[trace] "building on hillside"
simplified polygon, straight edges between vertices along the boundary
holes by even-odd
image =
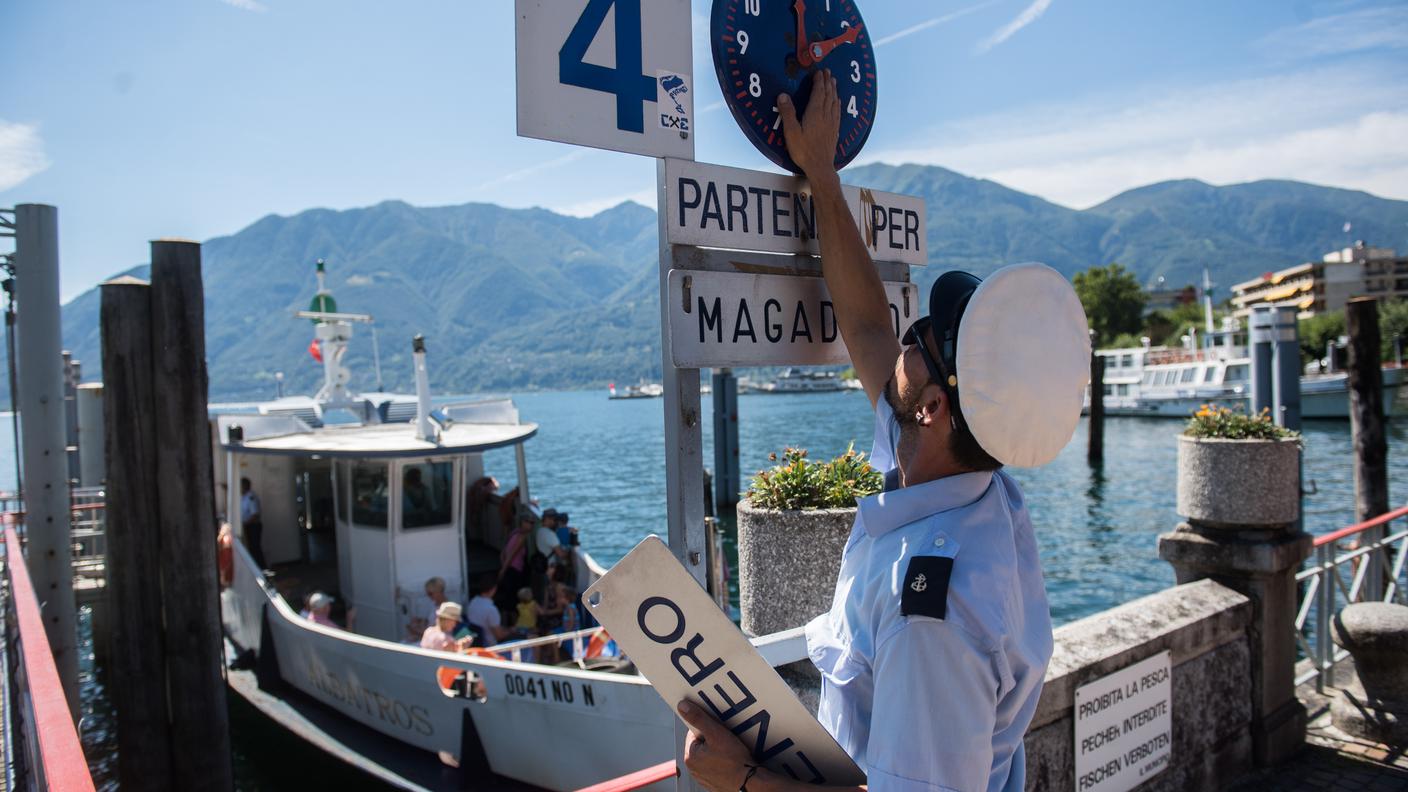
[[[1168,289],[1164,288],[1146,289],[1144,293],[1145,301],[1143,312],[1146,317],[1155,311],[1167,311],[1175,309],[1179,306],[1193,303],[1197,301],[1199,296],[1198,291],[1194,286],[1189,285],[1178,289]]]
[[[1408,257],[1399,257],[1393,249],[1368,246],[1361,241],[1350,247],[1325,254],[1320,262],[1309,262],[1275,272],[1268,272],[1259,277],[1233,286],[1231,299],[1235,315],[1241,319],[1249,316],[1254,305],[1268,303],[1279,307],[1290,306],[1297,308],[1299,318],[1342,309],[1350,297],[1369,296],[1382,300],[1408,298]]]

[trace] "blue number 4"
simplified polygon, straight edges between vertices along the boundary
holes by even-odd
[[[640,133],[644,133],[644,114],[641,101],[656,101],[655,79],[641,74],[643,63],[641,20],[641,0],[590,0],[559,52],[559,83],[616,95],[618,129]],[[586,53],[614,4],[615,8],[615,69],[584,62]]]

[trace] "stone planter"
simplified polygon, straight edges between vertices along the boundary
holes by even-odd
[[[1294,523],[1299,516],[1300,448],[1296,440],[1237,440],[1196,438],[1180,435],[1177,458],[1177,511],[1196,527],[1221,528],[1280,528]]]
[[[800,626],[829,609],[839,573],[841,557],[856,514],[855,508],[787,511],[754,508],[745,496],[737,506],[740,608],[742,630],[749,635],[763,635]]]

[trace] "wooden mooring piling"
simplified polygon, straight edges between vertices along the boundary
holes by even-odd
[[[1356,523],[1366,521],[1389,511],[1387,444],[1384,422],[1385,411],[1378,308],[1376,298],[1353,298],[1346,305],[1346,328],[1349,338],[1347,382],[1352,443],[1354,451],[1353,472]],[[1376,598],[1381,597],[1385,581],[1378,564],[1372,564],[1366,572],[1364,587]],[[1382,538],[1385,528],[1379,527],[1365,532],[1362,541],[1368,543]]]
[[[117,719],[120,779],[124,788],[232,790],[232,774],[216,569],[216,532],[210,432],[208,428],[202,280],[199,243],[163,239],[152,243],[152,281],[121,278],[101,286],[101,318],[108,506],[107,549],[108,592],[113,610],[110,688]]]

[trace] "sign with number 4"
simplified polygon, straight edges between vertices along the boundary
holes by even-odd
[[[689,0],[516,0],[517,131],[519,135],[651,156],[694,159],[694,87],[692,78],[691,15]]]

